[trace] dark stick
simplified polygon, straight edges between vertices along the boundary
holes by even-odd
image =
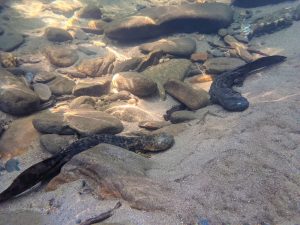
[[[81,225],[90,225],[101,222],[109,218],[113,215],[115,210],[121,207],[121,202],[117,202],[117,203],[114,208],[95,217],[89,219],[82,223],[79,224]]]

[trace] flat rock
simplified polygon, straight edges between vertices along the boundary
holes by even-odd
[[[218,74],[223,72],[232,70],[236,68],[245,64],[246,63],[242,60],[238,58],[222,57],[216,57],[218,58],[214,58],[208,59],[204,64],[205,69],[206,67],[207,73],[215,74]]]
[[[4,69],[0,69],[0,110],[7,113],[14,115],[25,115],[31,113],[37,109],[37,107],[40,103],[38,96],[22,82],[17,78],[13,75]]]
[[[112,82],[113,86],[119,90],[120,91],[125,90],[139,97],[144,97],[149,96],[155,94],[157,90],[157,86],[155,82],[152,79],[145,76],[137,72],[122,72],[114,75]]]
[[[82,8],[77,12],[77,16],[80,18],[99,19],[102,17],[102,13],[100,9],[97,6],[90,4],[86,6],[85,6]]]
[[[61,184],[71,182],[75,180],[82,179],[86,180],[90,186],[101,199],[122,199],[128,203],[132,208],[149,211],[152,210],[162,210],[164,207],[172,198],[169,194],[167,189],[162,185],[156,183],[145,176],[147,170],[151,168],[152,164],[150,160],[127,150],[114,146],[101,144],[77,155],[63,167],[61,173],[48,184],[47,190],[56,190]]]
[[[138,122],[148,120],[154,120],[153,116],[151,114],[144,110],[138,107],[130,105],[115,105],[117,106],[107,107],[109,108],[104,111],[118,118],[123,121],[130,122]]]
[[[111,79],[105,78],[96,78],[98,79],[94,79],[91,81],[82,81],[76,84],[76,85],[73,90],[73,94],[76,96],[101,96],[108,93],[110,89],[110,87]]]
[[[166,34],[177,32],[195,32],[208,33],[217,32],[220,28],[227,27],[232,22],[233,12],[228,5],[220,3],[208,3],[204,4],[187,4],[162,6],[142,9],[137,14],[118,20],[108,23],[105,29],[105,34],[110,38],[122,41],[138,40],[142,39],[151,38]]]
[[[147,53],[155,51],[162,51],[166,54],[183,57],[188,57],[195,52],[196,48],[196,43],[193,39],[189,38],[177,38],[175,39],[164,39],[150,43],[144,44],[139,47],[140,50]]]
[[[55,79],[47,83],[46,83],[49,87],[51,91],[53,94],[58,96],[63,95],[67,95],[72,94],[73,89],[75,86],[76,85],[75,82],[69,79],[62,76],[57,76]]]
[[[108,54],[102,57],[93,58],[87,59],[83,59],[80,63],[76,68],[78,71],[91,77],[97,77],[105,75],[111,73],[113,68],[112,69],[112,64],[115,60],[115,56],[113,54],[109,53]]]
[[[38,140],[39,136],[39,135],[35,128],[33,127],[32,122],[33,117],[29,116],[24,118],[15,120],[10,124],[9,128],[5,131],[1,137],[0,142],[0,158],[6,158],[8,159],[22,154],[25,153],[32,148],[32,143],[33,143]]]
[[[49,4],[48,4],[49,9],[53,11],[54,13],[61,14],[67,17],[70,17],[75,13],[73,12],[81,8],[82,6],[81,2],[72,0],[57,0],[55,1],[54,1]]]
[[[164,99],[166,98],[164,87],[163,87],[166,82],[172,79],[179,80],[183,80],[188,73],[190,68],[192,64],[189,60],[183,59],[173,59],[168,61],[148,68],[144,71],[141,74],[148,78],[152,79],[157,85],[161,98]]]
[[[76,133],[75,132],[75,131],[69,127],[64,118],[64,115],[61,113],[55,113],[45,112],[35,117],[32,121],[33,127],[41,133],[48,134],[62,134],[67,135]]]
[[[45,134],[40,136],[40,142],[43,148],[47,151],[52,154],[55,154],[60,152],[65,148],[75,141],[75,136],[71,135],[67,135],[49,134]]]
[[[79,58],[78,54],[77,54],[76,50],[60,46],[56,46],[58,47],[50,46],[52,47],[48,47],[45,52],[51,64],[58,67],[68,67],[74,64]]]
[[[116,61],[114,64],[113,74],[121,72],[127,72],[136,69],[138,65],[139,65],[142,60],[142,58],[139,58],[135,57],[124,61]]]
[[[83,135],[100,134],[104,133],[111,134],[115,134],[119,133],[124,129],[123,125],[119,119],[114,116],[108,114],[104,112],[92,110],[79,109],[81,110],[73,110],[66,113],[65,112],[65,117],[68,124],[71,128],[75,130],[79,133]]]
[[[164,86],[166,90],[166,92],[176,99],[180,102],[187,106],[188,108],[192,110],[196,110],[206,106],[209,104],[209,95],[205,90],[199,89],[194,89],[189,85],[185,83],[178,80],[169,80]]]
[[[45,34],[44,34],[47,39],[52,42],[63,42],[71,40],[73,40],[73,38],[70,33],[63,29],[54,27],[49,27],[45,29]]]
[[[33,85],[34,92],[35,92],[41,101],[47,101],[51,98],[52,94],[52,93],[48,85],[41,83],[37,83]]]
[[[0,35],[0,50],[3,51],[12,51],[19,47],[20,45],[24,43],[24,39],[23,35],[20,34],[16,32],[8,30],[7,30],[3,33],[5,34]]]

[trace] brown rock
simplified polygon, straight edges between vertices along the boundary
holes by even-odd
[[[195,53],[191,55],[191,60],[194,62],[204,62],[208,59],[208,55],[207,52],[198,52],[196,53]]]
[[[72,94],[73,89],[75,85],[75,82],[69,79],[62,76],[57,76],[55,79],[47,83],[46,83],[49,87],[51,91],[54,95],[60,96],[61,95],[65,95]]]
[[[82,95],[89,96],[100,96],[108,93],[110,89],[110,87],[111,79],[105,78],[97,78],[99,79],[95,79],[92,81],[84,81],[77,83],[73,90],[73,94],[76,96],[84,96]]]
[[[49,41],[56,42],[63,42],[71,40],[73,40],[73,37],[66,31],[60,28],[51,27],[47,27],[45,31],[45,36]]]
[[[74,64],[79,58],[79,57],[76,51],[72,49],[63,47],[57,47],[51,46],[53,47],[48,47],[45,51],[45,52],[51,63],[52,64],[58,67],[68,67]]]
[[[198,90],[194,89],[187,84],[177,80],[169,80],[164,86],[166,90],[166,92],[179,101],[187,106],[188,108],[192,110],[196,110],[206,106],[209,104],[209,94],[205,91],[201,89]]]
[[[108,53],[107,55],[103,57],[87,59],[83,59],[77,67],[76,67],[78,71],[87,75],[87,76],[96,77],[105,75],[111,72],[111,66],[114,61],[115,61],[115,57],[112,53]]]
[[[157,92],[157,87],[154,81],[136,72],[122,72],[115,75],[114,75],[112,83],[114,87],[116,87],[119,91],[124,90],[128,91],[137,96],[142,97],[152,95]]]

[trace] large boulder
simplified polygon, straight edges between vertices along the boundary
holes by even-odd
[[[29,88],[20,80],[7,71],[0,68],[0,110],[7,113],[14,115],[25,115],[31,113],[37,109],[37,107],[40,103],[39,97]]]
[[[228,5],[220,3],[207,3],[205,4],[185,4],[174,6],[162,6],[142,9],[136,14],[113,22],[108,24],[105,29],[105,34],[110,38],[122,41],[126,41],[150,38],[156,37],[165,34],[177,32],[194,32],[209,33],[216,32],[221,28],[226,27],[231,24],[233,16],[233,12]]]

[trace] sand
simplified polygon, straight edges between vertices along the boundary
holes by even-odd
[[[205,120],[199,123],[195,121],[189,123],[189,128],[175,137],[175,145],[168,151],[155,155],[151,159],[154,163],[154,167],[148,171],[148,176],[159,183],[163,183],[171,188],[174,199],[173,207],[164,212],[159,211],[147,212],[131,209],[126,202],[107,222],[142,225],[165,225],[194,224],[198,220],[208,218],[211,224],[236,224],[265,222],[270,224],[291,225],[300,224],[300,72],[300,47],[299,43],[300,29],[300,22],[295,22],[293,26],[273,34],[255,38],[253,42],[259,44],[264,43],[261,50],[274,54],[281,54],[288,57],[286,62],[250,76],[239,90],[250,101],[250,107],[246,111],[237,113],[230,113],[223,110],[218,106],[208,106],[209,110],[220,117],[208,115]],[[66,185],[53,192],[46,193],[42,191],[33,192],[22,198],[0,205],[0,212],[15,211],[27,209],[39,212],[45,215],[44,221],[36,224],[59,225],[73,225],[75,220],[93,216],[114,206],[116,201],[99,201],[89,195],[78,196],[77,192],[81,181],[77,181]],[[40,151],[40,146],[36,143],[28,153],[19,157],[21,167],[25,168],[48,154]],[[18,172],[3,174],[0,178],[0,191],[8,186],[13,178],[17,176]],[[171,105],[171,102],[156,102],[154,115],[158,115]],[[284,3],[276,6],[260,7],[265,12],[292,5],[292,3]],[[0,213],[0,225],[18,225],[2,220]],[[49,200],[55,197],[54,207],[49,207]],[[31,224],[23,220],[18,223],[24,225]],[[145,102],[144,107],[149,110],[149,103]]]

